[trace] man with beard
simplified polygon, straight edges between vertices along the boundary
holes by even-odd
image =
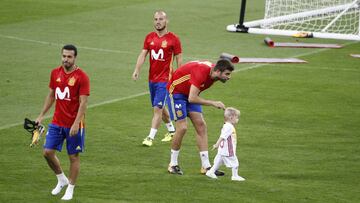
[[[175,71],[167,86],[169,92],[170,102],[170,117],[176,121],[176,131],[172,142],[170,163],[168,169],[168,173],[182,175],[183,173],[178,164],[178,158],[181,146],[182,140],[187,130],[187,117],[189,117],[196,131],[196,138],[201,160],[201,173],[205,174],[211,167],[208,154],[208,144],[207,127],[202,112],[202,105],[212,106],[219,109],[225,109],[225,105],[220,101],[207,100],[199,96],[201,92],[209,88],[214,82],[218,81],[225,82],[230,79],[232,71],[235,69],[233,65],[228,59],[219,59],[215,65],[208,61],[194,61],[186,63]],[[215,171],[216,176],[221,176],[225,174],[220,171]]]
[[[61,192],[62,188],[68,185],[62,200],[72,200],[75,184],[79,173],[80,165],[80,158],[79,153],[83,152],[85,135],[84,124],[85,113],[87,106],[88,97],[90,93],[90,88],[89,79],[85,72],[75,64],[77,53],[77,48],[73,45],[65,45],[62,49],[62,65],[52,70],[49,85],[50,90],[45,100],[42,111],[35,121],[40,124],[48,111],[55,101],[56,104],[53,119],[49,126],[44,147],[43,154],[49,166],[54,172],[57,178],[58,182],[54,189],[51,191],[52,195],[57,195]],[[61,151],[63,143],[66,138],[67,150],[70,162],[69,177],[66,177],[60,165],[60,162],[54,151]]]
[[[166,12],[160,10],[154,13],[154,25],[155,31],[148,34],[145,38],[142,50],[138,57],[137,62],[132,77],[133,80],[138,80],[141,68],[145,60],[148,53],[150,53],[149,61],[150,59],[149,78],[149,86],[151,103],[153,108],[153,116],[151,124],[151,128],[148,136],[143,140],[142,145],[151,147],[155,137],[162,119],[166,125],[168,131],[162,141],[166,142],[171,141],[175,131],[175,129],[169,117],[169,112],[165,107],[167,95],[166,87],[167,83],[171,77],[173,70],[172,63],[175,58],[178,67],[180,67],[182,60],[181,52],[182,52],[181,44],[179,38],[173,33],[168,31],[167,28],[168,21]]]

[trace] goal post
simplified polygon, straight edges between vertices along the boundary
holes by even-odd
[[[228,25],[226,29],[232,32],[238,32],[258,34],[280,35],[291,36],[300,32],[311,33],[313,37],[320,38],[351,40],[360,40],[360,23],[360,0],[266,0],[265,5],[265,12],[264,19],[247,22],[245,20],[246,0],[241,1],[239,24]]]

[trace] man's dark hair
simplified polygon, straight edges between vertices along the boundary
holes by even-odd
[[[70,50],[74,51],[74,55],[77,56],[77,48],[73,45],[71,44],[67,44],[69,45],[65,45],[62,49],[62,51],[65,50]]]
[[[214,68],[214,71],[219,70],[220,72],[224,72],[226,70],[233,71],[234,69],[234,67],[230,60],[226,59],[219,59],[216,64]]]

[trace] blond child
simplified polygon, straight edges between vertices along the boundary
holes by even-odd
[[[232,107],[225,108],[224,117],[224,124],[221,131],[221,134],[215,145],[213,145],[213,149],[218,149],[217,155],[214,160],[214,163],[211,169],[206,172],[206,175],[211,178],[218,179],[214,172],[223,164],[227,167],[232,169],[232,175],[231,180],[236,181],[244,181],[245,179],[238,175],[238,169],[239,163],[236,154],[236,146],[237,140],[236,135],[236,131],[234,126],[238,123],[240,115],[240,111]]]

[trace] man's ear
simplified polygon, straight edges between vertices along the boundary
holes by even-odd
[[[221,75],[222,72],[218,69],[214,71],[217,75]]]

